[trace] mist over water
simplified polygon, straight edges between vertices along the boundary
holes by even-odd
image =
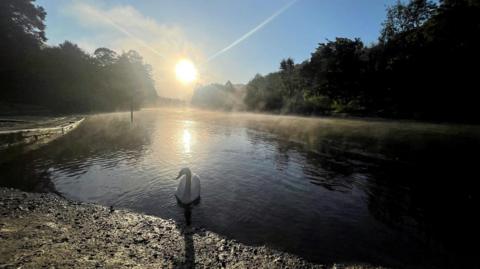
[[[300,117],[211,112],[188,109],[152,109],[135,113],[133,124],[128,113],[101,114],[89,117],[78,129],[46,146],[13,160],[1,164],[2,185],[34,190],[50,187],[71,199],[130,209],[184,222],[183,209],[177,205],[174,195],[178,182],[174,179],[182,167],[189,167],[202,178],[201,203],[192,210],[192,223],[247,244],[264,244],[319,262],[363,262],[394,266],[460,266],[474,255],[465,245],[476,240],[478,223],[473,215],[478,209],[478,193],[469,177],[477,171],[474,156],[480,148],[480,127],[469,126]]]

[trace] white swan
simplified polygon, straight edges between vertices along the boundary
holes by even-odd
[[[175,195],[179,202],[186,205],[190,204],[199,200],[200,196],[200,180],[199,175],[193,174],[193,178],[191,172],[189,168],[184,168],[180,170],[180,171],[176,179],[181,178]]]

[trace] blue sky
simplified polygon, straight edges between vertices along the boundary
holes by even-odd
[[[190,58],[199,68],[199,83],[219,82],[224,84],[228,79],[235,83],[246,83],[257,73],[265,74],[277,70],[281,59],[291,56],[297,63],[308,59],[320,42],[337,37],[359,37],[367,44],[376,41],[385,15],[385,8],[396,0],[298,0],[281,14],[250,36],[224,53],[209,61],[207,59],[230,44],[274,14],[293,0],[245,0],[239,1],[217,0],[174,0],[170,1],[112,0],[83,1],[67,0],[36,0],[47,12],[47,35],[49,44],[55,45],[66,40],[73,41],[89,52],[100,46],[109,47],[119,52],[130,49],[138,50],[154,68],[158,91],[160,95],[185,99],[190,95],[192,86],[181,85],[174,80],[173,69],[179,58]]]

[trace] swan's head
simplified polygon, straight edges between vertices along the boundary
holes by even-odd
[[[178,179],[182,176],[184,175],[191,176],[191,172],[189,168],[182,168],[179,173],[176,179]]]

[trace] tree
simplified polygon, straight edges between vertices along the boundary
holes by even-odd
[[[0,34],[2,42],[2,52],[5,52],[5,48],[11,50],[14,46],[27,47],[39,47],[47,40],[44,32],[45,28],[44,20],[45,20],[46,13],[42,7],[34,5],[35,0],[2,0],[0,3]],[[9,51],[10,54],[13,51]]]
[[[102,47],[95,50],[94,55],[99,65],[103,67],[112,65],[113,64],[118,60],[118,56],[116,52],[107,48]]]
[[[294,60],[291,58],[286,58],[288,59],[283,59],[280,64],[280,70],[285,73],[289,73],[293,72],[294,68]]]
[[[359,97],[363,91],[360,82],[364,66],[362,56],[364,53],[364,46],[360,39],[336,38],[336,40],[325,43],[321,43],[312,57],[309,64],[306,68],[313,70],[312,78],[316,83],[316,90],[319,94],[328,96],[330,98],[335,99],[342,103],[347,103]]]
[[[295,66],[294,61],[292,58],[286,58],[288,59],[283,59],[280,64],[280,72],[281,76],[286,92],[285,94],[290,98],[293,97],[295,91],[294,87],[295,87],[294,77],[293,79]]]
[[[227,92],[233,93],[235,91],[235,87],[234,86],[231,82],[232,81],[227,81],[225,85],[225,88]]]
[[[432,17],[437,7],[434,3],[428,0],[413,0],[406,4],[405,4],[398,0],[396,4],[387,9],[387,19],[383,24],[383,28],[381,31],[380,42],[386,42],[392,39],[401,33],[411,31],[421,26]]]
[[[107,48],[100,48],[96,50],[93,56],[85,52],[77,45],[68,40],[57,46],[49,46],[45,45],[44,21],[46,13],[42,8],[33,4],[34,0],[1,0],[0,5],[0,35],[2,39],[0,50],[2,61],[0,65],[0,82],[1,88],[0,95],[2,102],[19,103],[41,106],[49,109],[54,112],[65,113],[95,111],[107,111],[130,108],[131,103],[137,108],[146,103],[156,101],[157,96],[154,85],[151,66],[145,64],[140,54],[135,51],[129,51],[120,55]]]
[[[0,79],[1,83],[0,96],[3,100],[18,101],[18,96],[23,93],[28,94],[30,91],[28,86],[34,83],[33,78],[28,71],[38,58],[38,52],[43,44],[46,40],[44,19],[46,14],[43,8],[35,5],[33,0],[0,0],[0,57],[1,61],[0,66]],[[17,70],[25,70],[22,72],[17,72]]]
[[[322,42],[308,60],[300,65],[295,65],[291,59],[281,60],[279,71],[263,76],[258,75],[248,83],[245,103],[248,109],[285,112],[325,114],[332,111],[360,115],[374,115],[388,117],[431,120],[480,122],[476,95],[478,95],[477,66],[480,61],[480,2],[476,0],[441,0],[438,6],[429,0],[412,0],[405,3],[399,1],[387,10],[387,16],[377,44],[365,47],[360,39],[337,38],[333,41]]]

